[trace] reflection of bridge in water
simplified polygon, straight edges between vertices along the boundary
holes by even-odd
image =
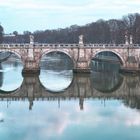
[[[110,99],[121,99],[126,100],[124,99],[130,100],[128,99],[135,98],[140,99],[140,82],[139,77],[131,76],[123,76],[121,84],[118,84],[119,86],[110,92],[109,91],[105,93],[101,92],[94,87],[94,84],[91,82],[90,75],[84,74],[86,75],[75,75],[72,83],[64,92],[58,93],[52,93],[46,90],[41,84],[39,80],[39,77],[34,75],[35,76],[25,76],[22,84],[20,88],[10,93],[5,93],[2,91],[0,91],[0,100],[14,101],[17,100],[29,100],[30,104],[29,108],[31,109],[33,104],[33,101],[36,100],[59,100],[57,101],[64,100],[79,99],[79,104],[81,109],[83,109],[83,103],[85,99],[92,98],[96,98],[105,100]]]

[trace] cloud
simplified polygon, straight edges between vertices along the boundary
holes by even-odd
[[[4,105],[1,103],[3,113],[1,111],[0,118],[4,116],[3,114],[6,114],[5,119],[8,127],[3,128],[2,126],[1,130],[5,130],[6,133],[1,134],[0,138],[5,135],[9,134],[10,135],[14,134],[16,129],[16,134],[20,134],[24,140],[32,139],[33,135],[37,139],[59,139],[63,138],[66,134],[72,134],[73,138],[75,134],[78,137],[83,136],[87,130],[89,138],[93,138],[94,132],[98,135],[109,134],[115,134],[115,136],[127,136],[124,134],[128,134],[127,137],[137,134],[135,128],[140,128],[140,113],[134,109],[134,110],[126,107],[119,101],[112,100],[108,100],[105,107],[101,104],[99,100],[85,100],[84,110],[80,111],[77,107],[78,107],[78,100],[73,100],[69,101],[67,100],[65,101],[60,101],[62,105],[60,109],[56,108],[57,102],[55,101],[38,101],[34,102],[34,106],[32,111],[27,111],[28,102],[12,102],[8,109],[5,109]],[[131,126],[134,131],[129,134]],[[14,129],[10,129],[11,127],[13,128],[13,121],[15,124]]]
[[[40,30],[48,28],[61,28],[69,26],[74,24],[83,25],[97,20],[102,18],[105,19],[116,18],[120,18],[124,15],[128,14],[129,13],[133,13],[140,12],[140,1],[138,0],[114,0],[116,1],[110,0],[75,0],[68,1],[64,0],[50,0],[52,1],[40,0],[1,0],[0,5],[0,16],[1,22],[5,24],[5,30],[13,30],[11,31],[18,30],[29,30],[33,31],[39,29],[40,27]],[[32,23],[34,23],[34,26],[32,26]]]
[[[123,0],[114,1],[108,0],[104,1],[100,0],[92,0],[84,1],[86,0],[81,1],[77,0],[79,1],[76,3],[72,0],[71,2],[65,2],[60,0],[60,1],[55,0],[51,1],[39,0],[41,1],[33,0],[24,0],[24,2],[21,0],[1,0],[0,5],[2,7],[6,7],[14,9],[18,9],[39,10],[52,10],[56,11],[60,10],[66,12],[73,12],[73,10],[78,12],[79,13],[84,10],[84,12],[87,12],[91,10],[94,12],[97,12],[96,9],[104,10],[105,9],[111,9],[115,10],[116,9],[127,8],[132,7],[133,9],[136,8],[131,6],[133,6],[140,5],[140,1],[138,0],[127,0],[129,1]]]
[[[73,7],[70,6],[72,5],[60,3],[56,3],[58,2],[56,1],[49,2],[44,0],[40,1],[32,0],[24,0],[24,2],[19,0],[12,0],[14,1],[8,0],[1,0],[0,5],[0,7],[6,7],[16,9],[28,9],[32,10],[35,9],[35,10],[39,9],[40,11],[40,9],[44,10],[42,9],[55,10],[67,10],[68,6],[69,8],[71,7],[73,9],[77,8],[81,8],[82,7],[78,5],[76,6],[73,5]]]
[[[122,105],[122,106],[119,107],[116,111],[116,112],[112,117],[113,119],[112,120],[117,123],[124,122],[122,124],[128,127],[131,127],[140,126],[140,112],[139,112],[135,110],[129,109],[131,108],[126,108],[126,107]]]
[[[0,112],[0,120],[4,119],[5,116],[3,112]]]

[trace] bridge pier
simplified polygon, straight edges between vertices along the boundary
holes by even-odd
[[[76,66],[74,70],[73,71],[77,73],[90,73],[91,69],[89,65],[89,62],[91,54],[90,55],[91,51],[90,49],[86,49],[84,46],[82,39],[79,43],[79,47],[76,49],[78,49],[78,53],[76,62]],[[81,40],[83,36],[81,34],[80,38],[81,36]]]
[[[40,75],[40,69],[23,69],[22,72],[23,77],[25,75]]]
[[[23,69],[22,72],[23,75],[35,75],[33,74],[39,75],[40,73],[40,68],[36,61],[34,60],[27,60],[29,61],[25,61],[25,64]]]
[[[27,74],[32,75],[34,74],[39,75],[40,73],[39,60],[41,53],[40,55],[40,50],[35,48],[34,47],[33,45],[34,43],[32,39],[33,38],[31,35],[30,40],[30,44],[28,48],[27,49],[27,56],[25,58],[24,63],[24,67],[22,73],[24,75],[29,75]]]
[[[140,68],[136,66],[133,66],[133,68],[130,64],[130,66],[122,67],[120,68],[120,72],[123,73],[134,73],[132,74],[138,73],[136,74],[140,73]]]
[[[91,71],[91,69],[89,68],[84,69],[78,68],[72,70],[74,71],[72,72],[77,73],[90,73]]]

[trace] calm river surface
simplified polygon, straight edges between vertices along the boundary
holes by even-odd
[[[75,140],[116,140],[140,140],[140,76],[132,75],[123,75],[118,73],[117,68],[110,70],[106,63],[102,64],[102,68],[106,66],[106,71],[101,71],[101,69],[95,69],[89,74],[73,74],[73,71],[69,67],[57,68],[61,64],[65,63],[60,59],[64,59],[59,56],[56,61],[55,58],[42,59],[41,64],[41,71],[39,76],[22,76],[22,71],[23,67],[21,61],[13,56],[6,61],[0,63],[0,139],[3,140]],[[55,68],[50,67],[55,63]]]

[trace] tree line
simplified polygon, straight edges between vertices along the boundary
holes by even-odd
[[[87,43],[106,43],[121,44],[125,42],[125,35],[129,35],[128,36],[132,35],[133,37],[133,42],[136,44],[140,44],[140,14],[138,13],[134,13],[136,14],[129,14],[125,16],[124,16],[120,19],[116,19],[104,20],[102,19],[98,20],[95,22],[90,23],[83,26],[73,25],[69,27],[65,28],[61,28],[53,30],[38,30],[34,32],[26,31],[25,30],[23,34],[18,34],[17,30],[13,32],[14,36],[10,36],[4,37],[3,43],[29,43],[29,35],[33,35],[34,37],[34,42],[39,43],[78,43],[79,38],[78,37],[80,34],[84,35],[84,42]]]
[[[0,43],[2,43],[4,39],[3,38],[3,31],[4,31],[2,26],[0,24]]]

